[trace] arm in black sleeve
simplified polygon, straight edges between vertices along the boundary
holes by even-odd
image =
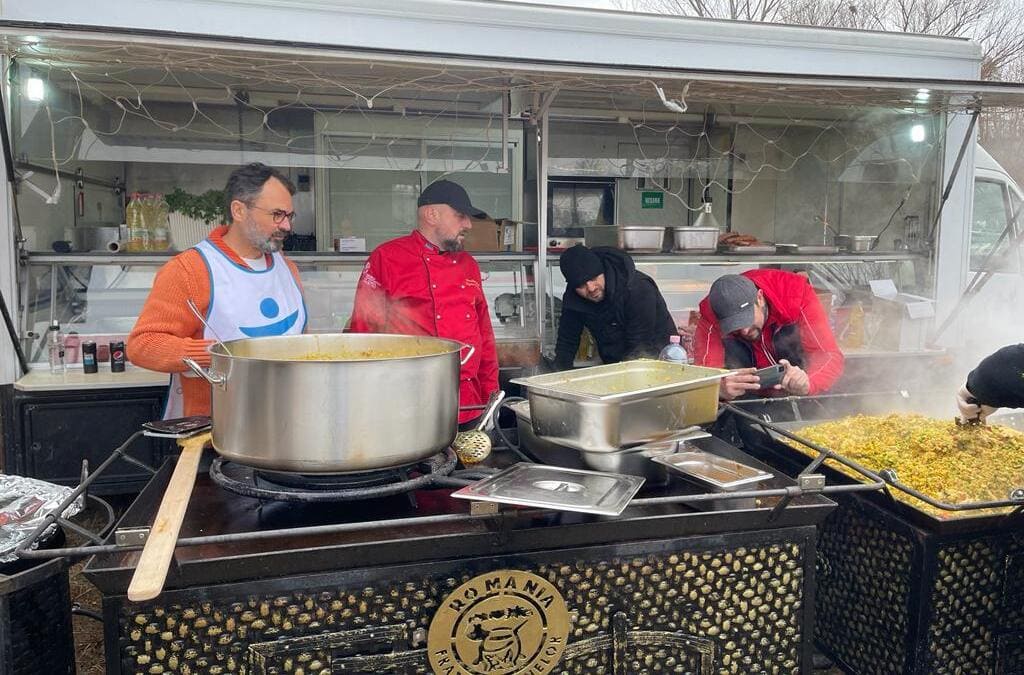
[[[657,356],[669,336],[658,335],[659,316],[658,289],[649,284],[643,283],[632,289],[625,311],[625,359]]]
[[[560,317],[556,342],[555,357],[555,366],[559,371],[571,369],[579,346],[584,324],[580,316],[575,312],[565,309],[563,304],[563,310]]]
[[[984,358],[969,375],[967,381],[967,388],[979,403],[993,407],[1006,408],[1024,408],[1024,343],[1005,347]]]

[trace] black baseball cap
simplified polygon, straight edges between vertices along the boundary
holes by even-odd
[[[485,212],[473,206],[465,189],[456,183],[446,180],[439,180],[426,187],[420,195],[417,201],[417,207],[440,204],[446,204],[462,214],[479,219],[488,217]]]
[[[733,274],[720,277],[712,284],[708,298],[712,310],[718,320],[721,334],[726,335],[753,325],[755,320],[755,306],[758,288],[747,276]]]

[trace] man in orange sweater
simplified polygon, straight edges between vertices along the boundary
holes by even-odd
[[[210,366],[211,358],[207,348],[218,338],[227,341],[249,337],[298,334],[305,329],[307,316],[297,267],[280,252],[294,217],[292,197],[296,189],[285,175],[266,165],[255,163],[234,170],[227,181],[225,197],[231,223],[217,228],[200,244],[175,256],[159,270],[146,303],[127,341],[128,358],[138,366],[172,375],[164,418],[210,414],[211,392],[208,382],[193,375],[182,360],[189,357],[202,366]],[[205,327],[186,305],[191,299],[211,328]]]

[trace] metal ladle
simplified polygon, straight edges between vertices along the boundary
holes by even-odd
[[[209,324],[198,309],[193,300],[190,298],[185,301],[189,308],[202,325],[207,328],[214,337],[216,341],[223,349],[228,356],[233,356],[224,342],[213,328]]]
[[[504,390],[497,390],[491,397],[476,429],[458,433],[452,445],[460,461],[466,466],[478,463],[487,458],[492,450],[492,442],[487,433],[483,431],[500,405],[505,396]]]

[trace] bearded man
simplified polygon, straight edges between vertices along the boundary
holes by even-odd
[[[466,235],[473,227],[471,218],[487,218],[486,213],[473,206],[465,189],[452,181],[439,180],[426,187],[417,200],[417,228],[407,235],[385,242],[372,252],[358,281],[349,331],[359,333],[392,333],[441,337],[473,346],[474,350],[462,366],[460,374],[460,406],[483,405],[498,387],[498,366],[495,340],[478,264],[462,247]],[[476,410],[459,412],[460,425],[469,426],[481,414]]]
[[[212,362],[208,348],[214,341],[303,333],[307,316],[297,267],[280,252],[295,216],[291,199],[296,189],[284,173],[257,162],[233,170],[225,186],[225,200],[231,223],[215,228],[204,241],[172,258],[158,272],[149,296],[127,342],[127,357],[137,366],[172,374],[164,419],[193,415],[210,415],[210,385],[204,380],[193,376],[182,360],[187,357],[206,367]],[[189,308],[190,300],[207,321],[206,327]]]

